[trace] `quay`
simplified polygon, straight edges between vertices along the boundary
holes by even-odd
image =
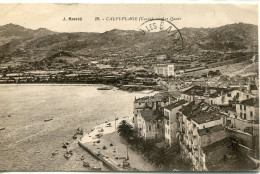
[[[104,157],[97,153],[96,153],[90,148],[86,145],[85,145],[79,141],[78,143],[80,147],[81,147],[88,152],[94,157],[102,162],[103,162],[104,165],[110,169],[114,171],[122,171],[122,169],[117,166],[109,161],[109,159],[105,159]]]
[[[115,121],[107,122],[93,128],[91,132],[85,134],[78,142],[79,146],[85,150],[94,157],[102,162],[105,166],[113,171],[155,171],[154,167],[150,164],[140,155],[135,151],[128,147],[129,145],[125,143],[116,131],[116,128],[122,120],[126,120],[130,123],[132,118],[128,117],[121,119]],[[130,159],[126,160],[128,156]]]

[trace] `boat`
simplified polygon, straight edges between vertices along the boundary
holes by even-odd
[[[92,170],[101,171],[101,167],[91,167]]]
[[[53,152],[52,151],[52,156],[56,155],[58,152],[58,150],[57,150]]]
[[[64,155],[65,158],[68,159],[69,159],[72,154],[73,156],[73,152],[70,150],[71,151],[67,151]]]
[[[0,128],[0,130],[5,130],[5,127],[1,127],[3,128]]]
[[[83,133],[84,133],[82,128],[78,127],[76,133],[77,134],[83,135]]]
[[[44,122],[47,122],[53,120],[53,118],[48,118],[50,119],[45,119]]]
[[[73,155],[73,151],[71,150],[70,149],[67,153],[71,154],[72,155]]]
[[[77,134],[74,134],[73,137],[73,139],[77,139]]]
[[[83,162],[83,166],[85,167],[89,167],[90,166],[88,162],[84,161]]]
[[[98,90],[111,90],[113,88],[106,86],[108,87],[102,87],[96,89]]]
[[[69,145],[70,144],[70,140],[65,143],[67,145]]]
[[[102,134],[104,133],[100,133],[95,135],[98,139],[99,138],[104,135]]]
[[[71,155],[72,154],[66,153],[65,152],[64,156],[66,159],[70,159],[69,158]]]
[[[64,142],[62,145],[63,148],[67,148],[67,146]]]

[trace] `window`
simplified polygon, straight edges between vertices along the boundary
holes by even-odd
[[[251,110],[250,112],[250,116],[252,119],[253,115],[253,112]]]
[[[246,106],[244,106],[244,110],[246,110]]]
[[[169,120],[167,120],[167,125],[169,125]]]
[[[231,93],[228,93],[227,96],[230,97],[231,97]]]
[[[244,114],[244,119],[246,119],[246,114]]]
[[[242,110],[242,105],[240,105],[240,109]]]
[[[139,104],[140,105],[141,105],[140,101]]]
[[[148,129],[149,127],[149,131],[151,131],[151,125],[149,125]]]
[[[249,97],[249,95],[247,95],[247,100]]]
[[[242,113],[240,113],[240,118],[242,118]]]

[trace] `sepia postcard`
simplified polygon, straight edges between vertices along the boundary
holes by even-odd
[[[259,99],[258,4],[242,3],[167,3],[122,4],[64,3],[0,3],[0,163],[0,172],[18,172],[23,171],[32,172],[78,172],[82,171],[97,172],[147,172],[219,171],[224,172],[259,171]]]

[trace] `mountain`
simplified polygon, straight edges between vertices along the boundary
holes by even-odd
[[[236,52],[240,51],[245,52],[258,52],[258,26],[250,24],[240,23],[236,23],[214,28],[186,28],[180,29],[181,37],[178,33],[162,31],[155,33],[147,33],[143,36],[139,31],[129,30],[125,31],[116,29],[102,33],[61,33],[55,32],[42,28],[35,30],[28,29],[18,25],[8,24],[0,27],[0,65],[13,64],[28,64],[28,62],[40,62],[49,66],[56,62],[63,63],[83,63],[93,59],[100,60],[109,58],[114,61],[131,61],[136,60],[140,61],[140,56],[145,61],[162,54],[166,54],[170,57],[178,55],[188,55],[201,54],[206,51],[225,52],[231,51]]]

